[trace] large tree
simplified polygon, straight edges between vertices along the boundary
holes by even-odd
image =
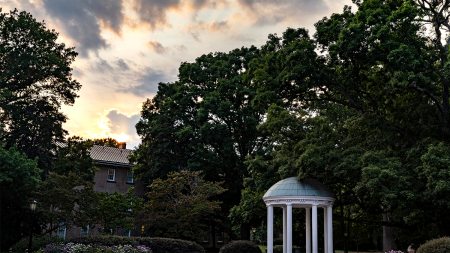
[[[57,42],[58,33],[47,28],[45,23],[36,21],[29,13],[15,10],[6,13],[0,13],[0,120],[2,124],[0,131],[0,140],[8,147],[15,146],[31,158],[38,158],[39,166],[47,173],[56,141],[61,140],[66,132],[61,126],[66,120],[65,116],[60,110],[62,104],[71,105],[77,97],[76,93],[80,88],[80,84],[72,78],[71,66],[77,54],[73,48],[68,48],[65,44]]]
[[[355,1],[357,12],[346,6],[342,12],[317,22],[315,35],[311,38],[305,29],[287,29],[282,36],[270,35],[267,43],[259,49],[249,49],[253,54],[248,58],[241,56],[245,49],[237,49],[228,54],[218,53],[199,57],[194,64],[182,64],[178,82],[160,85],[158,94],[144,105],[141,120],[137,127],[144,140],[137,157],[139,173],[150,179],[166,175],[168,171],[185,168],[205,170],[205,176],[215,179],[225,175],[235,181],[225,181],[226,187],[245,185],[239,205],[232,209],[231,218],[238,225],[247,224],[258,225],[263,219],[263,202],[258,200],[271,184],[281,178],[296,175],[300,178],[315,177],[329,186],[336,194],[336,212],[342,235],[349,233],[349,228],[369,233],[383,230],[384,250],[396,248],[396,239],[410,238],[420,240],[448,233],[449,221],[436,215],[448,211],[448,200],[441,197],[448,189],[448,169],[447,165],[449,140],[448,108],[449,52],[448,37],[449,1],[375,0]],[[235,59],[245,60],[245,67],[235,71],[239,61]],[[432,208],[424,210],[424,205]]]
[[[247,173],[244,163],[246,156],[252,153],[257,142],[257,136],[256,127],[263,118],[264,110],[258,105],[253,103],[255,90],[246,74],[249,68],[249,63],[259,55],[259,49],[253,47],[234,50],[228,53],[213,53],[199,57],[192,63],[183,63],[179,70],[179,80],[173,83],[160,83],[158,92],[154,98],[145,102],[142,111],[142,117],[137,126],[137,131],[142,137],[142,143],[134,154],[137,162],[137,173],[146,183],[160,177],[165,177],[168,173],[182,169],[203,171],[206,180],[224,182],[223,186],[229,190],[222,195],[223,203],[222,219],[224,222],[229,209],[238,202],[238,197],[243,184],[243,178]]]
[[[14,162],[6,170],[23,178],[7,179],[8,183],[16,182],[12,185],[3,187],[4,181],[2,183],[2,209],[1,244],[2,250],[29,231],[29,227],[22,225],[27,220],[19,221],[15,217],[29,217],[28,206],[29,197],[37,186],[36,170],[28,160],[18,158],[20,153],[35,161],[43,176],[47,176],[52,168],[65,166],[53,165],[57,149],[57,142],[62,141],[66,132],[61,126],[66,120],[65,116],[60,110],[62,105],[72,105],[77,97],[76,93],[80,88],[80,84],[72,78],[71,66],[77,54],[73,49],[57,41],[58,33],[47,28],[44,22],[37,22],[30,13],[14,10],[7,13],[0,12],[0,140],[6,150],[18,150],[11,153],[12,158],[3,157],[1,161],[7,164]],[[40,215],[37,219],[45,217]]]
[[[288,29],[282,38],[271,36],[264,48],[274,49],[252,63],[257,64],[251,77],[255,86],[259,88],[256,96],[280,96],[279,103],[292,117],[286,117],[284,113],[268,114],[267,121],[260,126],[261,131],[272,125],[277,127],[269,131],[271,138],[249,161],[252,171],[253,178],[243,192],[243,199],[233,216],[245,218],[255,194],[262,194],[257,186],[265,186],[267,174],[273,173],[282,177],[297,174],[299,178],[313,176],[327,184],[336,192],[338,217],[341,222],[342,234],[346,233],[350,222],[357,222],[368,226],[377,225],[383,227],[384,250],[396,248],[395,238],[410,238],[419,240],[448,233],[448,220],[425,220],[420,217],[437,217],[434,212],[448,211],[447,205],[436,197],[447,190],[448,168],[445,168],[445,150],[449,142],[446,106],[448,106],[448,48],[439,32],[447,29],[449,1],[423,1],[422,5],[406,0],[368,0],[355,1],[359,9],[355,13],[347,6],[342,13],[320,20],[316,25],[317,32],[312,40],[307,35],[295,37],[286,43],[286,35],[295,34],[293,29]],[[422,24],[427,17],[441,27],[430,31]],[[358,218],[352,217],[347,210],[365,214]],[[291,118],[298,118],[299,128],[293,127]],[[421,233],[424,226],[431,232]],[[425,211],[422,206],[434,206]],[[434,158],[441,162],[433,163]],[[314,66],[305,73],[309,66]],[[428,167],[430,172],[423,172]]]

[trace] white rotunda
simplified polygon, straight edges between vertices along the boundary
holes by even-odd
[[[295,177],[291,177],[282,180],[273,185],[264,195],[263,199],[267,207],[267,253],[273,253],[273,233],[274,207],[278,207],[283,209],[283,253],[292,253],[292,236],[293,208],[303,208],[306,210],[305,225],[306,225],[305,238],[306,253],[318,253],[318,208],[322,208],[324,212],[324,253],[333,253],[333,237],[332,214],[332,207],[335,200],[332,193],[322,184],[314,179],[305,179],[300,181]]]

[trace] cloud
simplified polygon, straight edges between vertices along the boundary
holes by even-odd
[[[158,24],[162,24],[166,23],[166,12],[168,9],[177,7],[180,3],[180,0],[135,0],[135,8],[141,20],[149,24],[154,29]]]
[[[139,84],[135,86],[130,86],[119,90],[123,92],[128,92],[138,96],[146,96],[151,94],[155,94],[158,90],[158,84],[161,82],[168,82],[171,78],[167,74],[162,71],[157,70],[150,68],[146,68],[143,72],[143,74],[139,77],[138,82]]]
[[[116,110],[110,110],[106,116],[108,120],[108,125],[110,132],[111,136],[116,138],[118,138],[114,136],[122,137],[126,137],[126,141],[127,141],[129,145],[126,145],[130,148],[137,146],[140,140],[139,136],[137,134],[135,126],[140,119],[140,115],[138,114],[133,115],[129,116],[123,114]]]
[[[156,41],[149,41],[148,44],[149,47],[154,51],[159,54],[163,54],[166,53],[167,49],[166,47],[165,47],[160,43]]]
[[[178,0],[134,0],[134,8],[138,14],[141,21],[147,23],[153,28],[155,28],[159,25],[163,25],[167,24],[166,15],[169,10],[174,9],[178,9],[184,4],[188,3],[192,9],[194,13],[198,11],[210,3],[214,3],[216,1],[206,0],[192,0],[188,1]]]
[[[270,0],[238,0],[239,4],[244,7],[247,12],[256,19],[255,24],[259,26],[270,25],[279,23],[289,18],[295,17],[299,15],[305,16],[312,15],[325,12],[328,10],[327,4],[322,0],[280,0],[276,1]]]
[[[107,47],[108,45],[104,38],[101,37],[101,25],[108,27],[118,33],[123,20],[122,9],[122,5],[120,0],[105,0],[101,1],[93,0],[68,1],[62,0],[44,0],[43,3],[46,10],[59,24],[68,36],[69,35],[77,43],[76,47],[81,56],[87,56],[88,52],[93,51],[97,51],[98,49]]]
[[[126,71],[130,70],[130,66],[126,63],[124,59],[120,58],[115,59],[117,60],[112,61],[108,61],[104,59],[97,57],[96,60],[91,61],[91,65],[90,69],[96,72],[99,72],[103,74],[113,75],[115,74],[120,75],[118,74],[123,74],[124,71]]]
[[[130,68],[128,64],[122,59],[118,59],[116,62],[117,66],[122,69],[125,70],[129,70]]]

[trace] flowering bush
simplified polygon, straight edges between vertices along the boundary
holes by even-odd
[[[388,251],[384,252],[386,253],[405,253],[403,251],[397,250],[390,250]]]
[[[45,253],[153,253],[149,247],[142,245],[133,246],[129,245],[104,246],[100,245],[95,245],[76,243],[68,243],[64,244],[50,244],[45,247],[44,250]]]

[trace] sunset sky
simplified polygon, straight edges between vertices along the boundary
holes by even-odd
[[[350,0],[178,0],[0,0],[0,6],[5,12],[15,8],[28,11],[39,21],[45,20],[48,28],[54,29],[60,33],[60,41],[69,46],[74,46],[79,54],[73,66],[74,77],[83,85],[74,106],[62,108],[69,119],[64,126],[71,136],[76,135],[88,138],[96,138],[111,137],[128,143],[127,147],[132,148],[138,145],[140,141],[134,126],[139,119],[142,102],[156,94],[158,83],[176,80],[180,63],[193,61],[202,54],[219,51],[226,52],[238,47],[255,45],[260,47],[266,40],[269,33],[281,34],[287,27],[306,27],[312,35],[315,21],[334,12],[341,12],[344,5],[352,4]]]

